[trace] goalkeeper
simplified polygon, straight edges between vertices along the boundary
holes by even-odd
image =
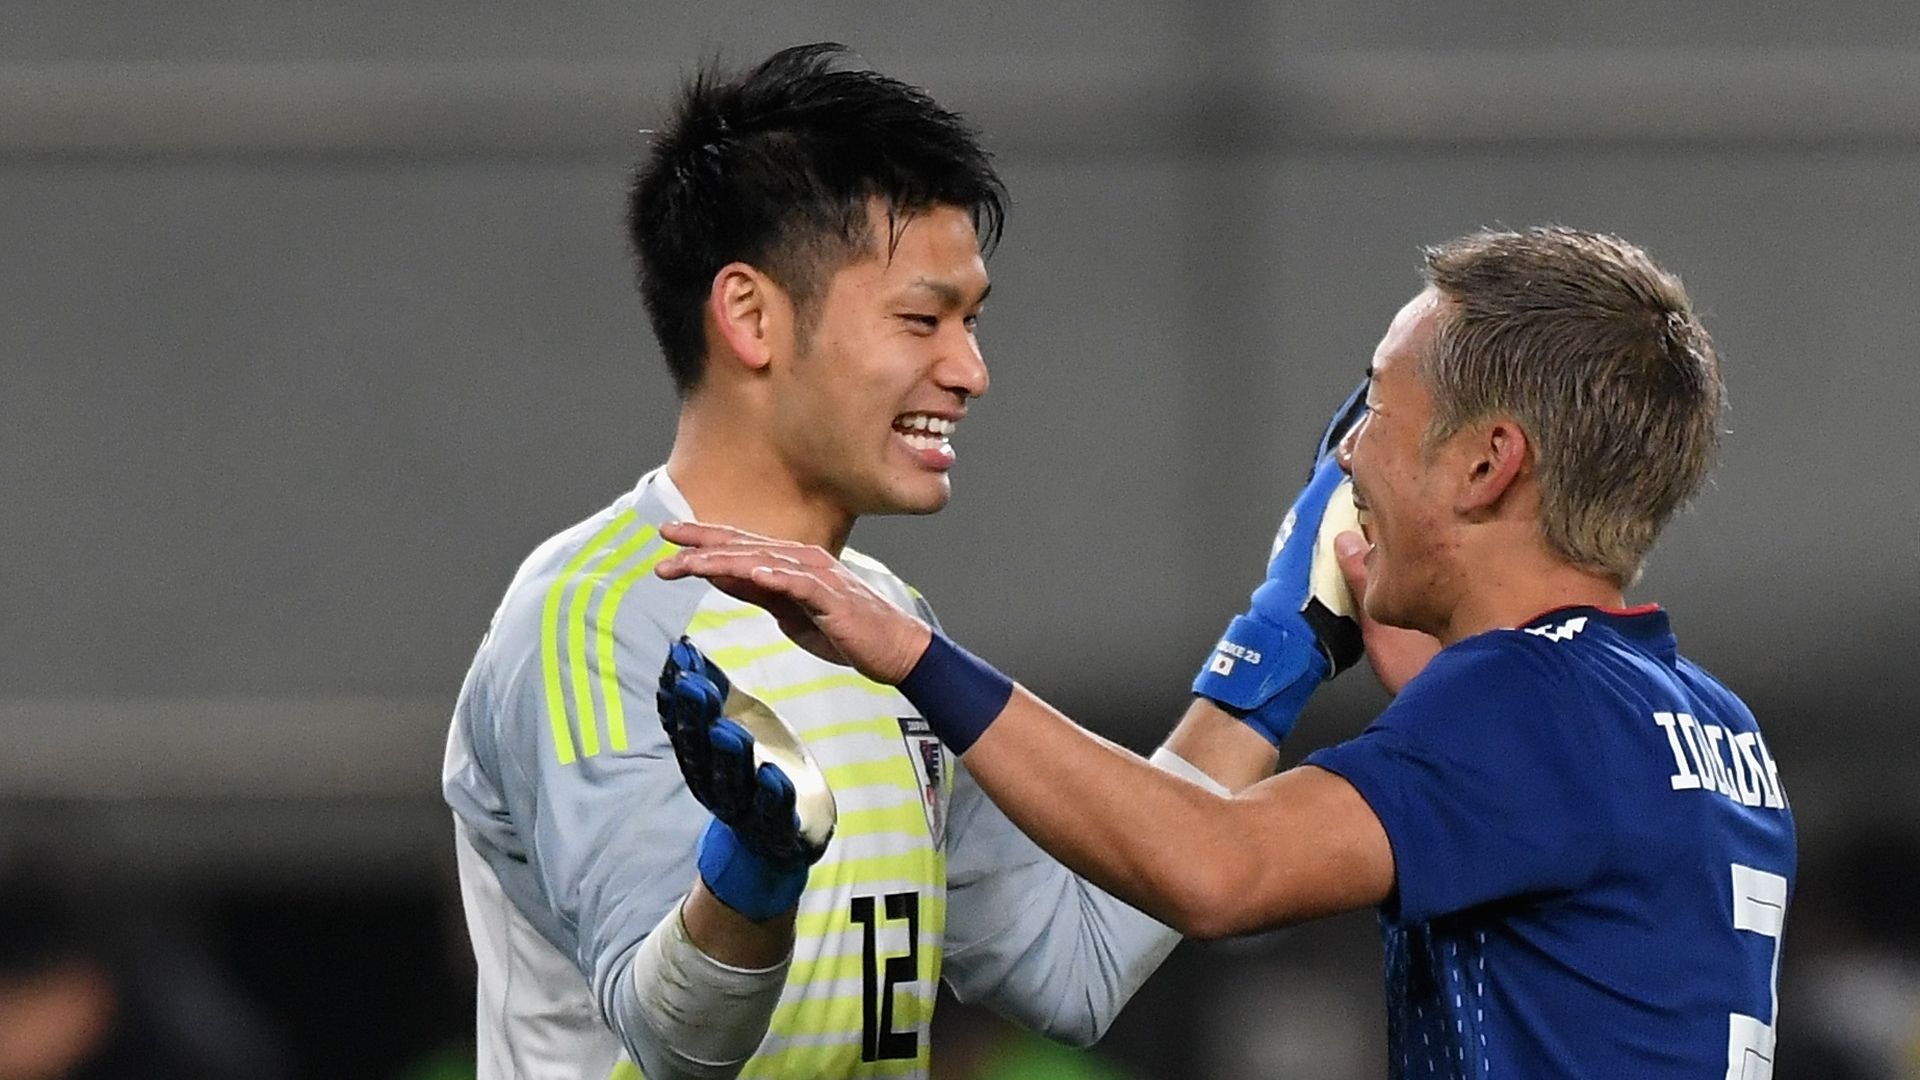
[[[974,332],[989,284],[980,248],[998,234],[1004,191],[972,130],[917,89],[869,71],[842,69],[837,47],[789,48],[739,76],[705,72],[691,80],[638,173],[630,210],[644,300],[682,401],[669,461],[608,507],[543,544],[521,566],[473,660],[450,730],[442,788],[456,818],[460,881],[477,964],[479,1077],[925,1077],[937,984],[1065,1042],[1091,1043],[1177,942],[1177,933],[1070,873],[1012,827],[899,693],[796,649],[767,614],[696,581],[664,582],[649,573],[674,551],[661,525],[696,514],[830,549],[866,587],[932,621],[926,602],[884,567],[844,546],[861,514],[935,512],[948,501],[953,431],[988,381]],[[1228,790],[1169,751],[1158,760],[1190,781]]]
[[[1678,280],[1618,238],[1559,228],[1469,235],[1427,252],[1427,287],[1398,313],[1373,356],[1364,418],[1318,461],[1247,614],[1234,619],[1193,685],[1198,696],[1240,720],[1239,742],[1264,748],[1268,767],[1310,693],[1345,660],[1336,590],[1314,583],[1314,549],[1343,472],[1350,474],[1362,530],[1336,536],[1347,577],[1364,608],[1367,651],[1395,700],[1365,732],[1231,798],[1163,774],[1075,725],[940,634],[863,587],[822,551],[698,524],[669,525],[667,536],[692,547],[658,567],[665,578],[695,574],[774,609],[806,645],[902,689],[993,800],[1044,847],[1090,879],[1190,935],[1232,935],[1358,908],[1378,908],[1386,946],[1390,1067],[1394,1077],[1764,1077],[1772,1075],[1779,948],[1795,870],[1794,824],[1775,763],[1747,706],[1678,651],[1664,610],[1623,601],[1660,529],[1704,479],[1716,448],[1723,392],[1716,355]]]

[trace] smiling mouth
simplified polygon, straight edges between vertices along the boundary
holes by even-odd
[[[1356,512],[1355,518],[1363,537],[1370,546],[1374,543],[1374,539],[1372,527],[1373,521],[1370,507],[1365,500],[1360,497],[1357,489],[1352,493]]]
[[[951,435],[957,426],[957,421],[927,413],[908,413],[896,418],[892,426],[908,445],[917,450],[937,450],[947,446]]]

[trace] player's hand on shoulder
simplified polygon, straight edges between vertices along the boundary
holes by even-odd
[[[792,640],[818,657],[851,666],[876,682],[893,685],[905,678],[925,651],[932,633],[925,623],[875,590],[838,559],[817,546],[772,539],[730,527],[678,521],[662,526],[662,536],[683,549],[660,563],[654,572],[664,579],[700,576],[725,593],[769,611]]]

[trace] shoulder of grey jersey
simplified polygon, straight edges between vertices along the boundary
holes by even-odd
[[[849,547],[842,551],[841,561],[868,585],[899,606],[914,613],[937,630],[941,628],[930,604],[918,589],[907,583],[880,561]]]
[[[658,524],[679,517],[644,483],[598,513],[542,543],[520,566],[480,645],[456,706],[443,776],[443,794],[510,898],[537,930],[599,983],[608,947],[629,950],[683,892],[692,872],[692,837],[704,825],[705,813],[687,792],[658,720],[652,691],[668,647],[681,634],[711,587],[698,580],[663,581],[650,571],[672,549],[658,537]],[[571,848],[606,842],[612,830],[593,827],[602,813],[636,813],[650,807],[662,831],[689,833],[683,852],[674,844],[646,854],[662,895],[634,898],[640,909],[623,913],[620,927],[603,926],[617,897],[582,895],[592,884],[565,880],[564,868],[593,855]],[[627,806],[612,806],[616,783]]]
[[[945,932],[943,978],[960,1001],[983,1004],[1027,1028],[1075,1046],[1089,1046],[1100,1038],[1125,1004],[1179,942],[1178,933],[1072,873],[1023,833],[990,801],[962,763],[957,762],[948,830],[948,917]]]

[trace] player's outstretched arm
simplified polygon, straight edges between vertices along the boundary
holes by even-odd
[[[1306,766],[1270,779],[1231,799],[1174,776],[1080,727],[875,592],[823,550],[714,526],[680,523],[662,527],[665,538],[686,548],[655,569],[663,577],[702,576],[724,591],[770,608],[786,623],[804,619],[819,636],[800,643],[855,667],[871,679],[901,687],[1007,816],[1068,867],[1190,936],[1222,936],[1374,904],[1385,898],[1392,883],[1392,854],[1376,817],[1349,784],[1332,774]]]

